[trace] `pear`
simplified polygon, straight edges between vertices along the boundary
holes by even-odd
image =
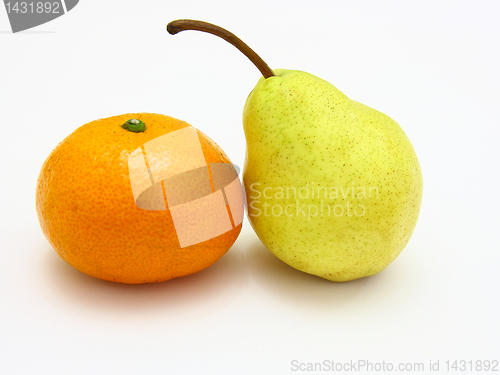
[[[243,177],[250,223],[263,244],[278,258],[298,270],[333,281],[342,282],[377,274],[393,262],[409,242],[417,223],[423,194],[423,178],[417,155],[407,135],[395,121],[383,113],[350,99],[329,82],[306,72],[280,69],[271,70],[259,56],[238,38],[226,30],[200,21],[178,20],[170,23],[167,28],[172,34],[189,29],[203,31],[219,36],[233,44],[251,59],[263,74],[246,100],[243,113],[243,123],[247,145]]]

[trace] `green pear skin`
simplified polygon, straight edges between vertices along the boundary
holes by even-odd
[[[275,76],[266,79],[261,78],[247,99],[243,114],[243,123],[247,146],[243,178],[246,195],[249,221],[263,244],[277,257],[292,267],[304,272],[337,282],[343,282],[376,274],[386,268],[405,248],[417,224],[423,193],[423,180],[420,165],[411,142],[400,126],[387,115],[348,98],[330,83],[306,72],[274,69]]]

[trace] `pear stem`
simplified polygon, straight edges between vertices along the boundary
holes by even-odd
[[[218,26],[206,22],[186,19],[181,19],[170,22],[167,26],[167,30],[170,34],[174,35],[182,31],[189,30],[197,30],[215,35],[225,40],[234,46],[250,59],[254,65],[258,68],[264,77],[267,78],[274,76],[273,72],[265,62],[244,42],[232,33]]]

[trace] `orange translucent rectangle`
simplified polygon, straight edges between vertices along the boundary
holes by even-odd
[[[155,183],[159,182],[177,174],[185,172],[189,170],[205,166],[206,163],[196,129],[190,126],[166,134],[158,137],[144,144],[147,160],[150,167],[152,176]]]
[[[182,248],[214,238],[232,229],[232,225],[226,207],[222,191],[219,191],[202,198],[170,208],[171,213],[177,235]]]
[[[243,219],[244,210],[243,197],[243,190],[240,181],[237,176],[230,184],[223,188],[228,202],[235,227],[242,223]]]

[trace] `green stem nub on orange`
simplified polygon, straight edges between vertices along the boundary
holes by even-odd
[[[129,131],[134,132],[143,132],[146,130],[145,123],[140,120],[136,119],[131,119],[127,121],[121,126],[121,127]]]

